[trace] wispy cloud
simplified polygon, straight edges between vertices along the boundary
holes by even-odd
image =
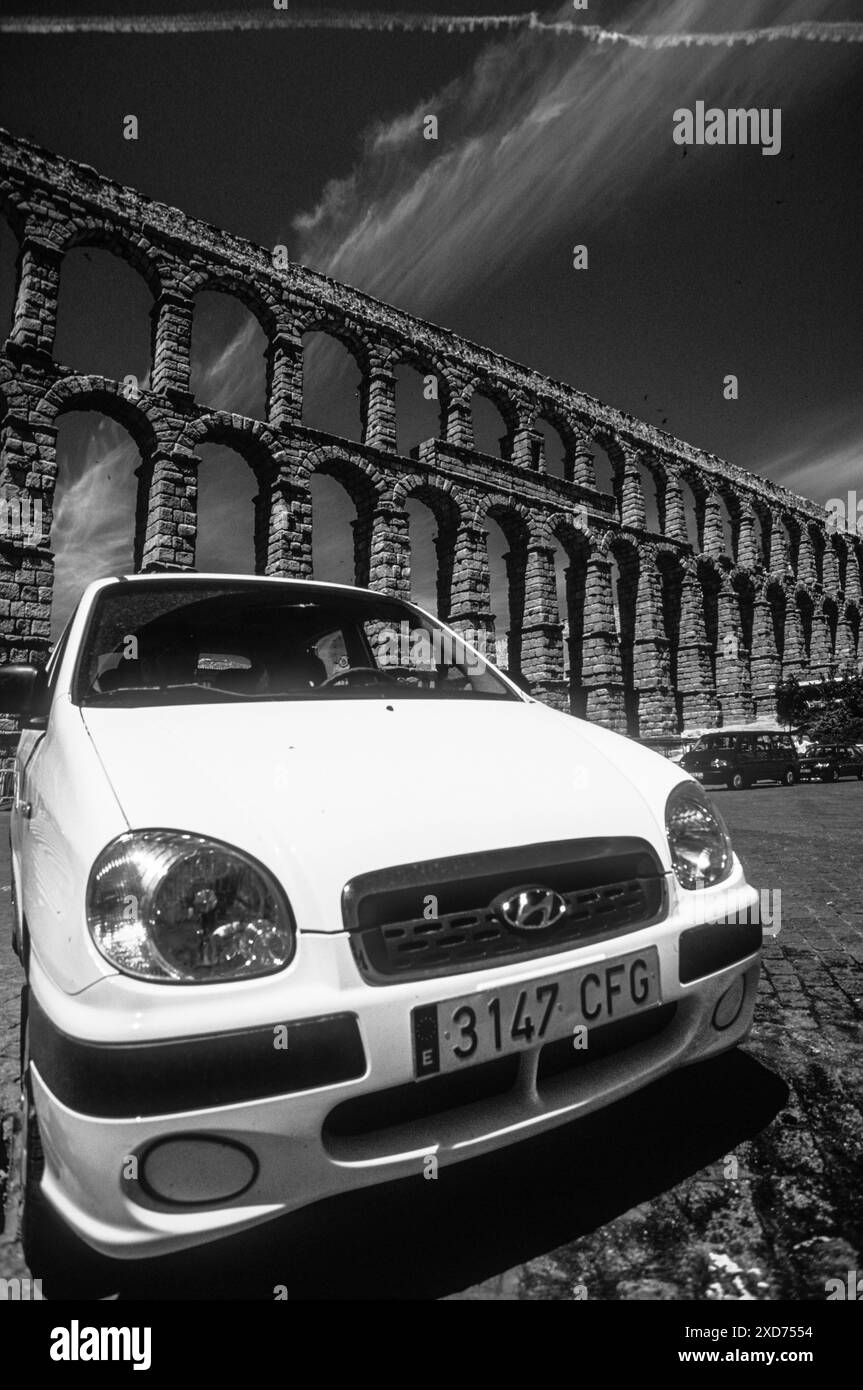
[[[863,499],[863,434],[860,427],[859,413],[850,409],[844,413],[816,414],[794,422],[793,433],[784,438],[765,441],[759,471],[779,483],[823,505],[831,498],[845,497],[849,491],[855,491]]]
[[[112,421],[104,418],[92,427],[83,446],[77,446],[64,431],[60,438],[67,446],[59,460],[66,477],[65,485],[58,490],[51,541],[55,552],[55,581],[52,623],[56,633],[63,627],[85,583],[107,575],[131,572],[136,489],[134,470],[141,462],[136,447],[126,433]]]
[[[752,41],[741,55],[726,35],[697,36],[710,20],[710,0],[668,0],[667,4],[643,3],[633,8],[620,43],[560,45],[531,28],[486,45],[465,76],[367,133],[352,173],[327,185],[316,207],[295,219],[298,259],[430,317],[464,292],[532,254],[549,232],[578,230],[579,238],[645,192],[680,177],[680,157],[671,141],[672,111],[706,97],[744,105],[757,91],[761,106],[780,81],[783,99],[812,100],[822,82],[835,79],[835,64],[812,64],[801,46],[784,49],[780,65],[768,44]],[[775,29],[745,30],[749,37],[796,33],[812,26],[812,10],[825,12],[828,0],[784,0]],[[438,117],[440,142],[423,138],[423,115]],[[561,6],[559,24],[570,29],[572,8]],[[740,6],[747,17],[759,7]]]

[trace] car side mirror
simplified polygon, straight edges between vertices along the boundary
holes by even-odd
[[[43,668],[31,665],[9,663],[0,667],[0,713],[17,716],[25,728],[45,728],[49,702],[47,677]]]
[[[521,672],[508,672],[509,680],[521,690],[528,695],[533,695],[533,690],[532,685],[528,678]]]

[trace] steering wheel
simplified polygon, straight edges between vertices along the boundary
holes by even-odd
[[[373,666],[351,666],[335,672],[318,686],[317,690],[323,690],[342,681],[346,681],[350,684],[365,684],[374,682],[381,683],[389,683],[391,678],[387,672]],[[355,676],[362,679],[355,681]]]

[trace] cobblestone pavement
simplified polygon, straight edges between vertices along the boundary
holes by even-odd
[[[124,1270],[121,1293],[155,1297],[272,1297],[276,1284],[287,1287],[290,1297],[453,1297],[461,1299],[825,1299],[825,1281],[863,1268],[863,909],[857,885],[863,862],[863,786],[856,782],[714,793],[754,886],[781,896],[781,931],[767,942],[755,1029],[743,1049],[664,1079],[633,1098],[553,1135],[441,1172],[436,1182],[417,1178],[322,1205],[213,1248]],[[19,970],[8,946],[8,874],[0,867],[0,1109],[3,1119],[0,1169],[10,1148],[17,1087]],[[0,1276],[24,1272],[13,1227],[14,1189],[7,1193],[5,1230],[0,1240]]]

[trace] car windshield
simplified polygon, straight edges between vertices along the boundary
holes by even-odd
[[[735,745],[735,737],[731,735],[710,735],[708,736],[702,736],[697,742],[693,751],[697,752],[702,751],[715,751],[720,750],[729,751],[734,749]]]
[[[141,581],[108,586],[97,595],[77,665],[72,698],[82,705],[127,706],[253,701],[374,698],[473,699],[519,699],[485,661],[457,638],[407,603],[356,591],[320,588],[310,584],[282,585],[263,582]]]

